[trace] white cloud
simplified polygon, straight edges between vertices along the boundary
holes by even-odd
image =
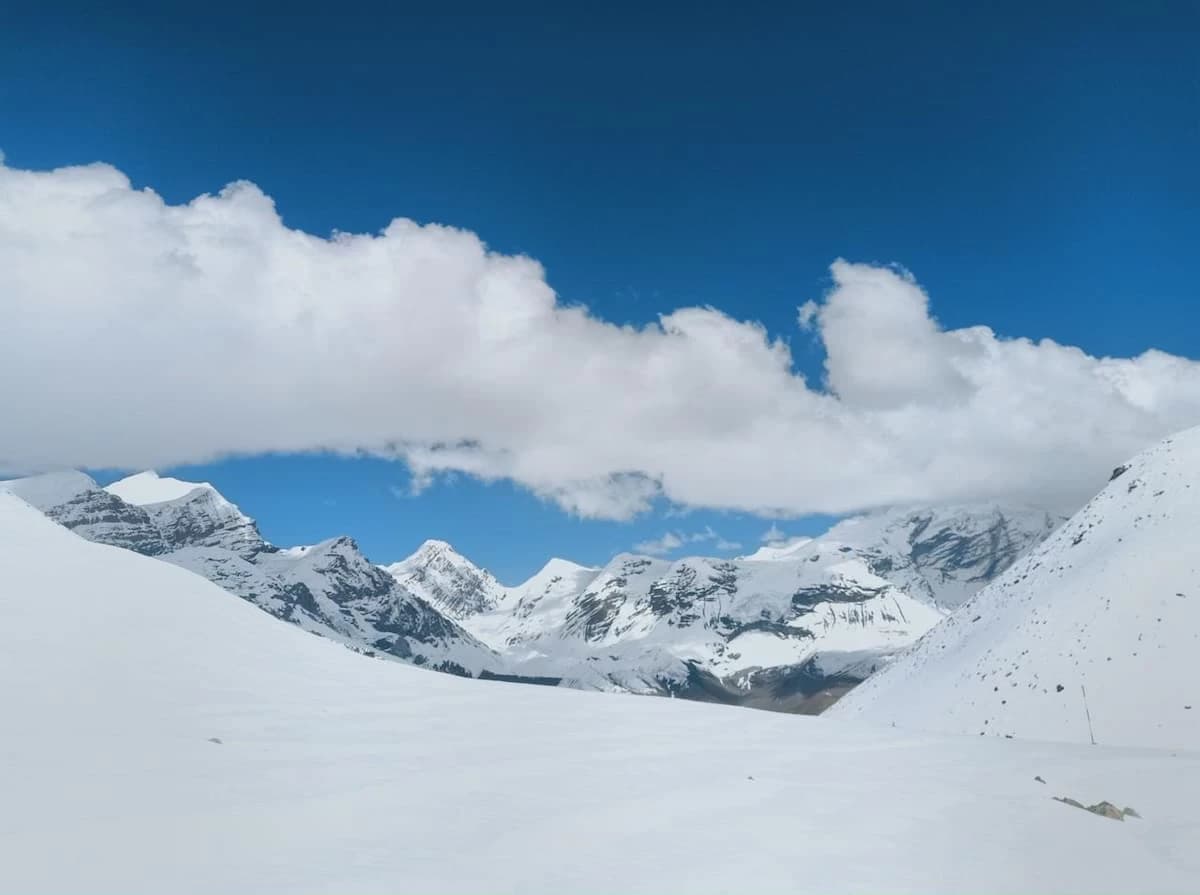
[[[717,551],[729,551],[741,548],[741,544],[724,538],[707,525],[703,530],[688,534],[676,531],[666,533],[660,538],[636,543],[633,548],[634,552],[655,556],[662,556],[689,544],[711,542]]]
[[[640,542],[633,546],[634,552],[655,556],[664,555],[684,545],[684,540],[675,533],[668,532],[658,539]]]
[[[787,536],[774,522],[769,529],[761,536],[760,541],[769,546],[779,544],[786,540]]]
[[[734,509],[770,514],[839,513],[895,503],[1002,498],[1073,507],[1100,486],[1112,466],[1153,440],[1200,421],[1200,364],[1153,350],[1131,359],[1096,358],[1050,341],[999,338],[987,327],[944,331],[930,315],[928,298],[910,274],[838,260],[830,292],[799,315],[825,344],[827,385],[819,388],[793,374],[787,344],[769,340],[763,328],[708,308],[681,308],[644,328],[618,327],[558,301],[535,260],[493,254],[470,232],[397,220],[375,236],[339,234],[328,240],[284,227],[270,199],[246,182],[174,207],[103,164],[36,173],[0,166],[0,467],[14,472],[61,466],[158,467],[234,454],[327,450],[404,458],[420,483],[450,472],[514,481],[580,515],[626,519],[661,497],[674,505]]]
[[[760,540],[763,545],[776,551],[782,551],[811,542],[812,538],[808,536],[791,536],[782,531],[774,522],[769,529],[761,536]]]

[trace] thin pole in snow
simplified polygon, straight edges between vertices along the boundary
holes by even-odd
[[[1096,741],[1094,735],[1090,713],[1086,697],[1086,691],[1084,685],[1081,684],[1081,691],[1085,708],[1085,712],[1087,719],[1089,730],[1089,734],[1092,745],[1096,745]]]

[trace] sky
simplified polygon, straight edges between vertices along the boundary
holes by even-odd
[[[1200,9],[1193,3],[922,4],[918,12],[880,4],[609,4],[589,11],[564,5],[191,5],[117,4],[7,8],[0,40],[0,361],[0,467],[13,474],[64,465],[88,467],[104,480],[143,466],[213,483],[283,545],[351,533],[377,562],[398,560],[431,536],[447,540],[510,583],[532,573],[551,554],[595,564],[635,545],[672,554],[751,552],[767,532],[814,533],[843,513],[901,503],[990,499],[1074,508],[1102,483],[1107,468],[1165,434],[1200,422],[1195,256],[1200,234]]]

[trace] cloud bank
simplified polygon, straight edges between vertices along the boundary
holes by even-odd
[[[735,509],[774,515],[837,513],[903,503],[1005,498],[1070,509],[1097,489],[1111,466],[1155,439],[1200,421],[1200,363],[1152,350],[1132,359],[1098,358],[1055,342],[999,338],[986,326],[944,331],[930,314],[928,297],[912,277],[897,269],[834,261],[829,294],[800,308],[797,323],[821,338],[827,354],[825,383],[810,383],[793,373],[789,348],[757,326],[710,308],[680,308],[641,328],[619,327],[559,301],[536,260],[492,253],[472,232],[396,219],[380,234],[319,237],[284,227],[271,199],[245,181],[182,205],[170,205],[105,164],[34,173],[0,165],[0,468],[21,471],[70,466],[156,468],[235,454],[328,450],[403,458],[420,483],[447,471],[516,482],[581,517],[629,518],[661,498],[681,506]]]

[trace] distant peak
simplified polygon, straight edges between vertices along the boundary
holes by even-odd
[[[215,488],[208,482],[189,482],[174,478],[160,476],[156,471],[148,470],[130,476],[109,485],[104,489],[127,503],[139,506],[173,501],[187,496],[197,490],[203,489],[219,495]]]
[[[542,570],[544,572],[550,572],[559,573],[564,572],[593,571],[597,571],[598,567],[580,564],[568,559],[557,557],[552,557],[545,565]]]
[[[583,573],[600,571],[597,567],[588,567],[564,558],[554,557],[545,563],[543,567],[533,576],[525,584],[560,577],[576,576]]]
[[[292,548],[291,555],[300,556],[314,555],[342,551],[361,552],[355,539],[346,535],[339,535],[306,547]]]
[[[440,557],[445,558],[454,563],[471,563],[466,558],[459,554],[451,544],[443,540],[435,539],[427,539],[413,553],[401,560],[384,567],[394,574],[399,574],[418,566],[424,566],[431,561]]]

